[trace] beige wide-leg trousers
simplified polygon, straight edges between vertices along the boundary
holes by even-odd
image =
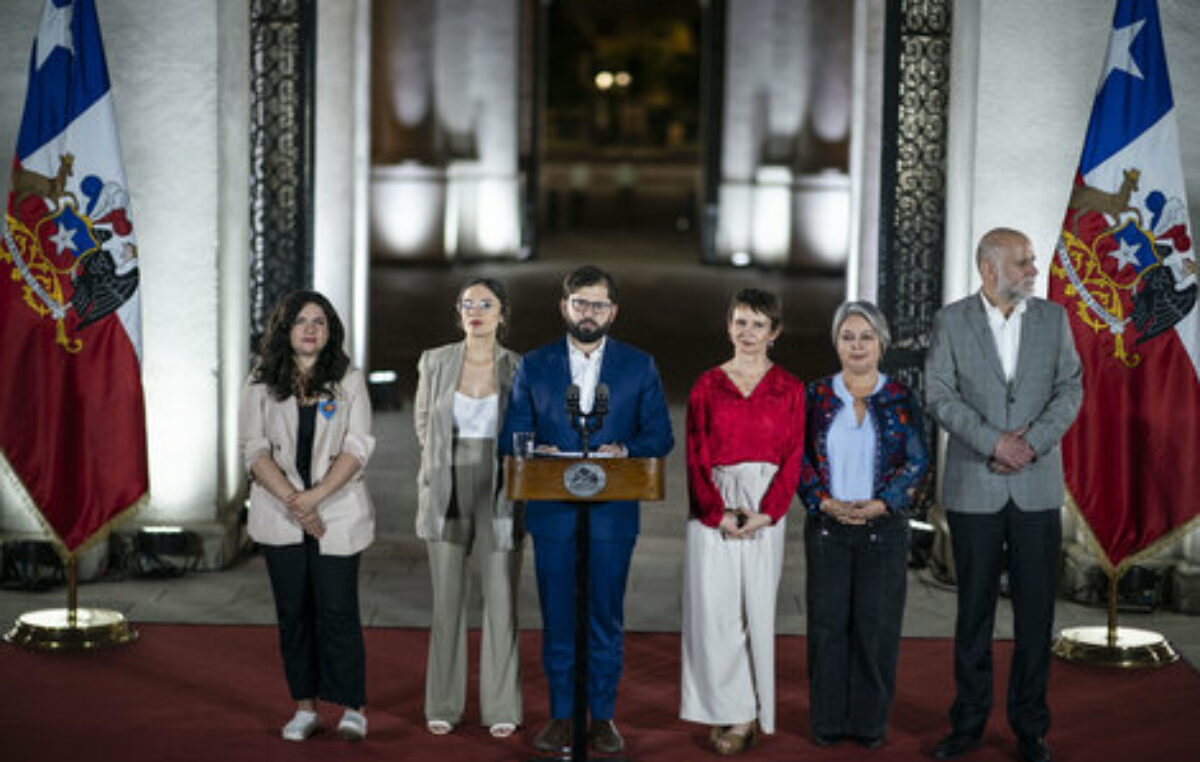
[[[521,724],[523,715],[521,691],[516,602],[522,555],[521,543],[512,551],[496,550],[492,529],[493,508],[492,495],[493,442],[489,439],[458,439],[455,444],[454,491],[442,540],[427,542],[433,597],[426,685],[425,713],[427,721],[440,720],[457,726],[464,712],[467,684],[467,603],[469,596],[469,565],[471,554],[478,558],[483,601],[479,688],[482,725],[489,726],[499,723]]]

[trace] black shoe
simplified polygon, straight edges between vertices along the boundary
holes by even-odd
[[[589,730],[589,740],[591,747],[601,754],[616,754],[624,751],[624,742],[612,720],[593,720]]]
[[[564,718],[553,719],[538,733],[533,742],[533,747],[539,750],[560,754],[570,753],[572,746],[572,720]]]
[[[884,742],[884,736],[856,736],[856,742],[862,747],[866,749],[877,749],[883,746]]]
[[[1040,736],[1025,736],[1018,739],[1018,753],[1019,759],[1023,762],[1051,762],[1051,752],[1045,741],[1044,737]]]
[[[981,746],[981,736],[965,733],[953,732],[940,740],[930,754],[936,759],[952,759],[963,755]]]
[[[822,747],[830,747],[836,745],[841,739],[841,735],[814,733],[813,740],[816,745]]]

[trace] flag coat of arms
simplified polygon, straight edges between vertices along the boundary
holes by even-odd
[[[113,522],[148,499],[148,476],[141,363],[138,253],[117,132],[108,74],[94,0],[47,0],[31,53],[26,100],[11,171],[11,183],[0,250],[0,468],[19,482],[17,491],[27,498],[62,552],[69,554],[106,535]]]
[[[1066,307],[1084,369],[1084,401],[1079,417],[1063,442],[1064,464],[1069,494],[1109,568],[1119,574],[1134,561],[1155,552],[1193,524],[1200,510],[1200,470],[1194,461],[1200,449],[1200,336],[1196,310],[1197,280],[1195,251],[1190,231],[1176,117],[1156,0],[1119,0],[1104,64],[1062,230],[1051,268],[1050,297]]]

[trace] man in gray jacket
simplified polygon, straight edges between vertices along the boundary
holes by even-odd
[[[1032,296],[1037,269],[1030,240],[1017,230],[998,228],[982,236],[975,255],[983,283],[981,291],[944,307],[935,317],[931,347],[926,360],[926,402],[930,414],[949,435],[942,497],[949,522],[958,587],[955,638],[955,699],[950,711],[951,731],[931,752],[938,759],[955,758],[979,746],[992,704],[992,630],[1002,571],[1009,574],[1016,640],[1007,693],[1007,719],[1017,738],[1021,760],[1050,760],[1045,735],[1050,723],[1046,692],[1062,530],[1060,512],[1064,494],[1060,443],[1082,403],[1082,372],[1065,311],[1059,305]]]

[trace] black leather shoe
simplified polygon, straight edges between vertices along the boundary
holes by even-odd
[[[963,733],[953,732],[940,740],[930,754],[936,759],[952,759],[963,755],[981,746],[981,736]]]
[[[593,720],[589,730],[589,740],[591,747],[601,754],[616,754],[624,750],[624,742],[612,720]]]
[[[813,740],[816,745],[820,747],[830,747],[835,745],[841,740],[841,736],[834,734],[828,734],[814,733]]]
[[[1025,736],[1018,739],[1018,753],[1019,759],[1023,762],[1051,762],[1051,752],[1045,741],[1044,737],[1040,736]]]
[[[572,720],[563,718],[553,719],[538,733],[533,742],[533,746],[538,750],[560,754],[571,752],[572,742]]]
[[[877,749],[883,746],[884,742],[883,736],[856,736],[856,742],[862,747],[866,749]]]

